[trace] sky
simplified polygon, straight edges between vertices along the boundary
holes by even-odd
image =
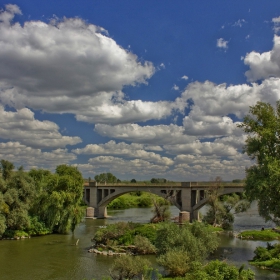
[[[25,169],[42,168],[54,171],[57,165],[64,164],[76,166],[86,178],[105,172],[111,172],[121,180],[161,178],[178,181],[197,181],[210,180],[219,175],[223,180],[244,179],[245,169],[254,163],[242,151],[247,136],[237,126],[249,112],[249,108],[259,101],[268,102],[273,105],[280,99],[280,0],[250,0],[182,1],[118,0],[50,0],[46,1],[18,0],[11,2],[0,0],[0,158],[13,162],[16,167],[23,165]]]

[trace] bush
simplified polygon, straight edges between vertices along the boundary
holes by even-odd
[[[116,259],[111,269],[110,270],[110,275],[114,280],[131,279],[143,279],[146,273],[151,265],[149,261],[143,258],[138,256],[134,257],[128,255],[124,255]]]
[[[159,264],[160,265],[164,267],[168,274],[168,275],[173,277],[176,276],[184,276],[190,269],[190,261],[191,259],[187,252],[181,249],[176,248],[174,249],[169,250],[164,254],[162,255],[157,259]]]
[[[134,240],[134,244],[136,247],[137,252],[141,254],[154,254],[156,252],[156,248],[155,247],[149,240],[149,239],[140,235],[136,235]]]

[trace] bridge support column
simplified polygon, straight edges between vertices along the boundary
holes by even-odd
[[[98,207],[97,212],[98,212],[97,215],[98,218],[106,218],[107,216],[107,207],[105,206],[103,207]]]
[[[86,189],[85,197],[87,200],[88,206],[86,210],[86,218],[93,218],[97,216],[97,204],[98,206],[97,197],[97,183],[95,182],[89,182],[89,186]]]
[[[182,189],[181,194],[181,198],[182,204],[181,211],[187,213],[189,213],[184,215],[185,217],[189,217],[188,218],[189,223],[192,219],[192,208],[191,203],[192,205],[191,196],[191,188],[190,186],[186,186],[186,188]],[[180,217],[179,215],[179,219],[180,221]],[[185,222],[188,220],[184,220]]]
[[[192,220],[200,221],[199,212],[198,210],[194,210],[192,214]]]

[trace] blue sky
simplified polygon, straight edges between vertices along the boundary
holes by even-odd
[[[273,104],[280,98],[280,1],[274,1],[125,1],[63,1],[19,1],[7,2],[0,0],[0,158],[10,160],[17,166],[23,165],[27,171],[31,168],[46,168],[52,170],[59,164],[76,165],[86,178],[104,172],[111,172],[121,179],[150,179],[154,177],[180,181],[208,180],[220,175],[225,181],[245,177],[245,168],[253,163],[241,152],[247,136],[236,126],[248,112],[249,107],[261,100]]]

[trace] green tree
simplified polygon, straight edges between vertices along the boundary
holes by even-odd
[[[280,198],[280,101],[278,101],[275,108],[271,105],[269,103],[259,102],[254,106],[250,107],[249,114],[244,118],[243,122],[239,125],[248,135],[244,149],[244,152],[253,160],[255,160],[254,164],[250,167],[246,169],[246,173],[245,188],[246,194],[250,201],[257,200],[258,202],[259,214],[267,220],[271,220],[279,224],[280,222],[280,208],[279,204]]]
[[[119,258],[116,259],[111,269],[110,270],[110,276],[115,280],[136,279],[144,279],[147,277],[145,277],[149,268],[152,264],[146,259],[142,258],[138,256],[134,257],[128,255],[124,255]]]
[[[191,224],[185,224],[180,227],[173,223],[162,223],[157,232],[157,236],[155,241],[155,245],[157,249],[158,259],[159,263],[167,270],[170,275],[175,276],[181,276],[184,274],[190,269],[189,264],[191,262],[201,262],[210,254],[216,250],[218,246],[218,240],[217,236],[213,234],[211,229],[206,224],[195,222]],[[179,256],[181,260],[176,263],[174,260],[175,256]]]
[[[100,173],[102,174],[97,175],[94,177],[96,182],[103,183],[116,183],[121,181],[115,176],[111,173]]]
[[[1,179],[0,186],[1,193],[0,200],[0,214],[1,234],[4,229],[11,230],[23,230],[29,227],[30,223],[29,210],[31,207],[36,194],[35,185],[33,180],[28,174],[21,170],[11,173],[7,172],[6,180]],[[13,170],[10,168],[14,165],[5,161],[5,165],[9,166],[8,170]]]
[[[0,163],[1,163],[1,167],[2,177],[5,179],[3,180],[7,180],[11,177],[13,169],[14,169],[14,164],[6,160],[2,159]]]
[[[83,179],[81,174],[76,167],[65,165],[61,165],[56,168],[56,173],[54,174],[49,173],[42,170],[32,171],[32,176],[37,179],[37,183],[38,187],[41,191],[34,204],[31,212],[32,216],[37,216],[41,222],[43,222],[51,231],[55,231],[60,233],[64,233],[70,230],[73,231],[82,218],[84,210],[81,205],[83,194]]]

